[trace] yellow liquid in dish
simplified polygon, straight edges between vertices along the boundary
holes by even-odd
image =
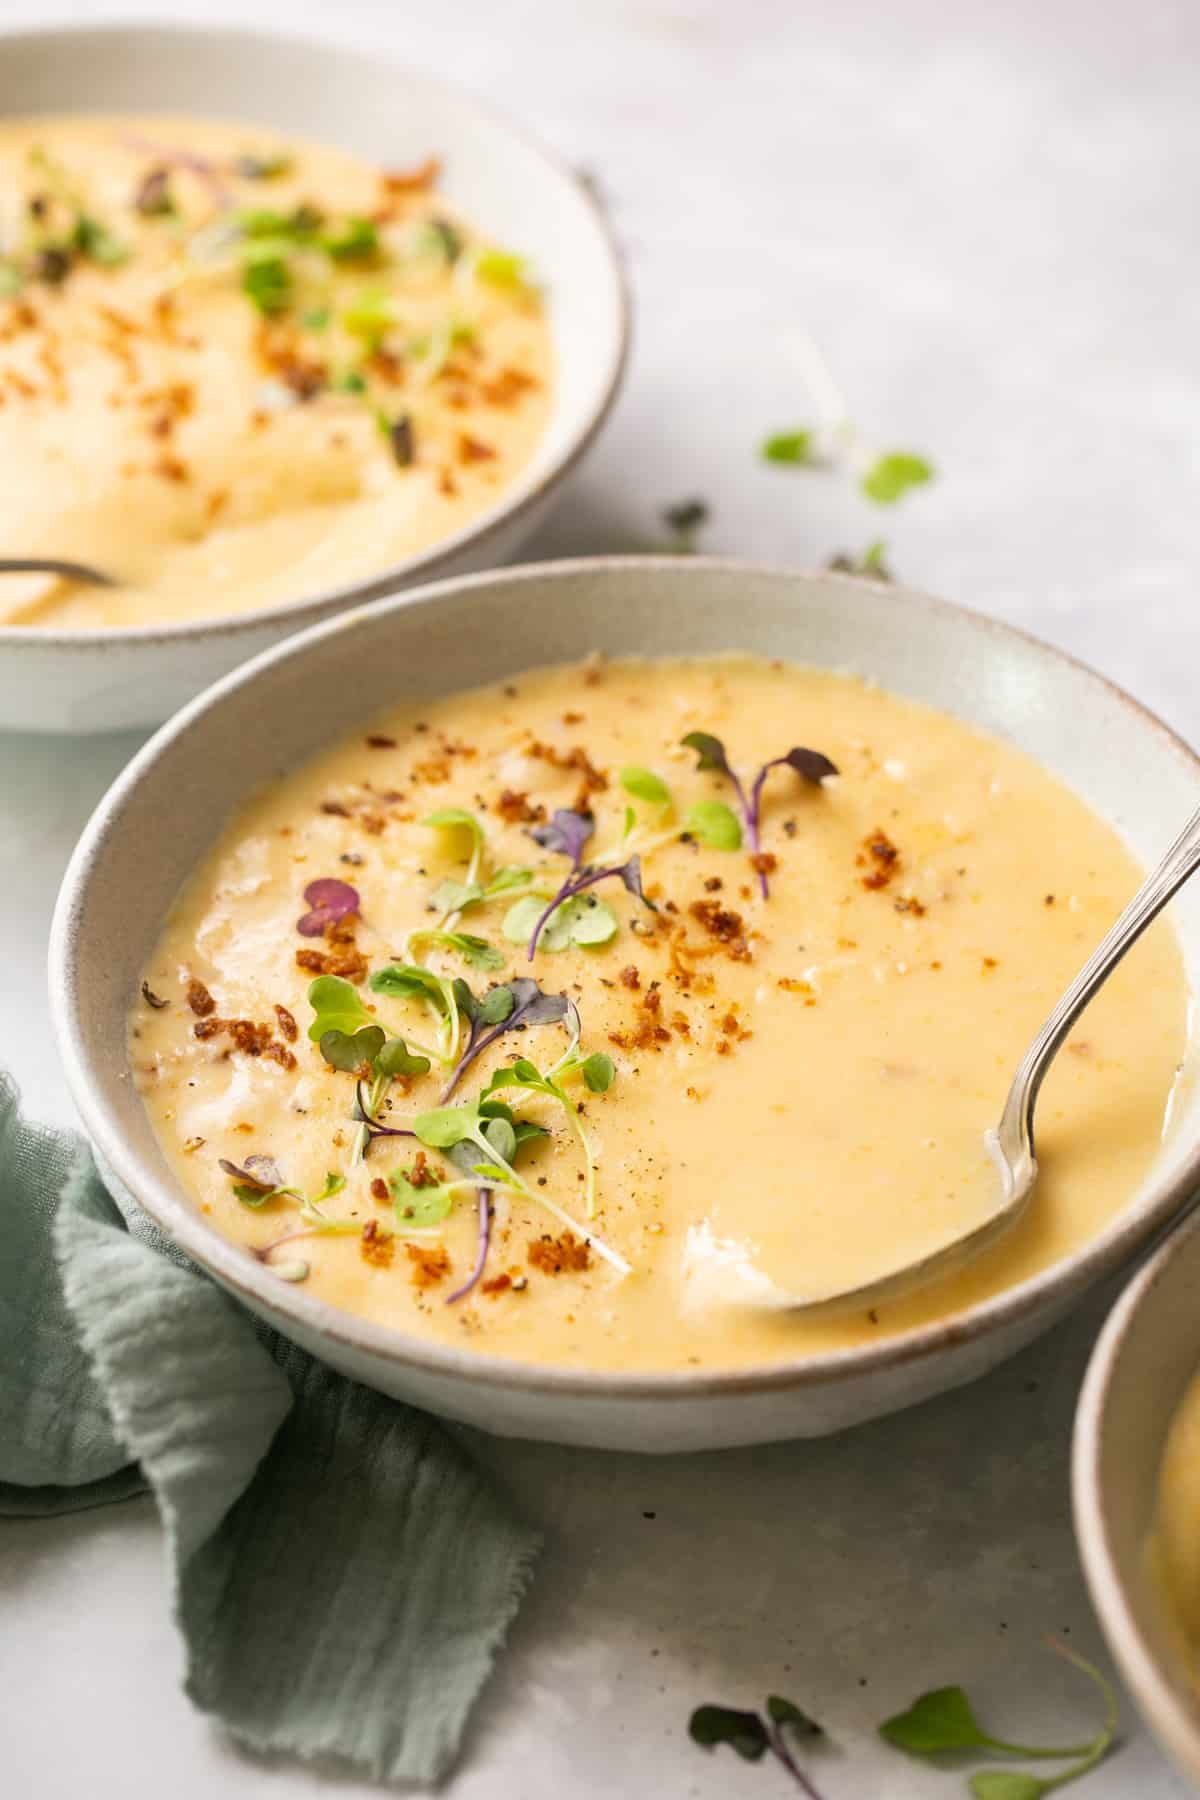
[[[429,1338],[534,1362],[614,1369],[734,1368],[860,1344],[954,1315],[1045,1268],[1096,1235],[1124,1204],[1154,1158],[1185,1044],[1187,992],[1175,934],[1160,920],[1114,975],[1058,1057],[1039,1104],[1040,1181],[1029,1215],[999,1244],[951,1278],[872,1309],[801,1317],[738,1304],[699,1276],[715,1245],[737,1244],[785,1287],[852,1277],[886,1245],[904,1256],[977,1216],[980,1134],[997,1117],[1015,1063],[1042,1018],[1140,881],[1138,868],[1112,831],[1057,780],[1015,748],[851,677],[743,657],[664,664],[625,663],[535,671],[502,686],[400,709],[260,796],[237,819],[183,894],[145,971],[161,1009],[139,1004],[131,1021],[131,1062],[167,1159],[216,1230],[251,1249],[299,1225],[294,1202],[242,1205],[217,1160],[272,1155],[287,1183],[315,1195],[332,1169],[347,1179],[326,1209],[369,1235],[303,1239],[308,1289],[353,1313]],[[465,873],[457,848],[419,821],[436,808],[467,808],[487,827],[487,866],[534,865],[553,891],[568,864],[530,841],[528,814],[587,803],[597,819],[592,853],[621,844],[624,765],[650,767],[670,785],[677,818],[697,800],[733,801],[730,783],[700,770],[679,739],[696,729],[717,734],[744,775],[798,742],[825,753],[841,772],[818,788],[781,768],[765,784],[761,844],[771,864],[765,901],[747,853],[676,840],[647,852],[643,870],[653,914],[613,880],[596,889],[620,920],[611,942],[526,956],[502,931],[512,894],[463,914],[461,926],[502,950],[505,966],[488,977],[432,947],[422,960],[477,987],[529,973],[579,1006],[585,1051],[610,1054],[617,1076],[606,1094],[573,1088],[598,1157],[595,1235],[632,1269],[622,1276],[593,1249],[584,1268],[563,1267],[562,1226],[537,1203],[538,1186],[576,1219],[583,1213],[584,1165],[561,1109],[517,1096],[513,1103],[553,1131],[520,1161],[534,1199],[497,1195],[488,1289],[445,1303],[475,1260],[476,1207],[468,1195],[412,1255],[404,1234],[377,1244],[396,1225],[384,1180],[414,1158],[411,1140],[381,1140],[353,1167],[352,1085],[305,1040],[314,941],[297,935],[304,886],[318,877],[350,879],[362,899],[350,946],[316,939],[317,954],[374,970],[396,958],[408,933],[437,921],[426,908],[437,881]],[[300,1033],[265,1056],[246,1053],[226,1029],[211,1035],[186,1000],[189,981],[203,983],[215,1017],[271,1024],[283,1005]],[[500,1037],[454,1099],[472,1099],[494,1069],[521,1055],[546,1069],[567,1047],[558,1025]],[[438,1104],[437,1071],[392,1096],[392,1125]],[[385,1028],[428,1036],[428,1017],[362,987]],[[658,830],[657,808],[638,800],[639,832]]]
[[[553,394],[554,352],[540,298],[503,257],[477,259],[491,247],[419,171],[392,175],[345,151],[230,124],[184,118],[61,118],[4,121],[0,132],[0,462],[6,497],[0,556],[69,558],[112,573],[119,585],[105,589],[42,576],[0,576],[0,623],[52,629],[139,626],[235,614],[351,586],[452,535],[496,503],[524,471],[545,431]],[[279,172],[262,179],[241,173],[254,160]]]

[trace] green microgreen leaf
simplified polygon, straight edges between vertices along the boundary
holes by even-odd
[[[82,255],[101,266],[116,266],[127,261],[130,254],[129,247],[114,236],[110,231],[91,215],[81,212],[77,216],[72,237],[73,246]]]
[[[912,488],[930,482],[934,477],[934,468],[926,459],[912,452],[895,451],[882,454],[863,475],[860,483],[863,493],[878,504],[894,504]]]
[[[659,806],[670,805],[671,795],[666,783],[651,770],[635,766],[626,766],[619,771],[619,778],[622,786],[634,797]]]
[[[773,1723],[790,1727],[798,1736],[816,1736],[823,1735],[822,1727],[809,1715],[793,1702],[779,1695],[772,1695],[767,1698],[766,1709],[769,1717]]]
[[[0,298],[10,298],[21,291],[24,284],[22,275],[18,267],[9,260],[0,260]]]
[[[379,240],[376,225],[367,217],[353,216],[343,221],[322,237],[321,248],[336,261],[349,262],[374,260],[379,250]]]
[[[689,808],[682,822],[684,832],[695,838],[707,848],[731,852],[740,848],[742,841],[742,826],[735,813],[724,803],[714,800],[700,800]]]
[[[308,1032],[309,1038],[317,1043],[326,1032],[333,1030],[351,1034],[372,1022],[357,989],[343,977],[324,975],[314,979],[308,990],[308,999],[315,1015]]]
[[[811,465],[817,460],[814,456],[814,434],[808,428],[770,435],[763,444],[761,453],[764,459],[777,464]]]
[[[409,942],[411,948],[418,944],[432,944],[461,955],[470,967],[480,971],[493,972],[501,968],[506,960],[504,954],[487,940],[474,934],[435,929],[412,933]]]
[[[267,1201],[278,1197],[284,1190],[278,1188],[272,1189],[264,1189],[246,1184],[237,1183],[233,1184],[233,1193],[242,1204],[256,1209],[264,1205]]]
[[[956,1685],[924,1693],[906,1711],[887,1720],[879,1728],[880,1735],[888,1742],[915,1755],[928,1755],[950,1750],[990,1747],[992,1741],[979,1725],[964,1690]]]
[[[420,1230],[429,1229],[443,1222],[453,1208],[458,1183],[414,1186],[400,1170],[389,1174],[388,1180],[393,1198],[397,1224],[403,1229]]]
[[[484,842],[484,829],[478,818],[468,810],[456,808],[443,808],[430,814],[420,821],[421,825],[454,833],[465,832],[468,836],[470,850]]]
[[[335,377],[331,384],[332,389],[361,395],[367,391],[367,380],[360,370],[351,369]]]
[[[371,1024],[354,1033],[332,1028],[323,1032],[319,1040],[321,1055],[331,1068],[353,1074],[373,1067],[376,1058],[384,1048],[386,1034],[380,1026]]]
[[[412,1129],[423,1144],[433,1149],[448,1149],[482,1130],[482,1116],[476,1106],[465,1106],[435,1108],[418,1115],[412,1122]]]
[[[242,290],[264,316],[273,316],[287,309],[292,300],[292,280],[284,257],[275,255],[248,260],[243,268],[241,279]]]
[[[320,306],[307,309],[301,317],[301,324],[305,329],[316,332],[326,331],[332,320],[332,313],[330,308],[326,306]],[[362,381],[361,375],[358,379]]]
[[[619,918],[608,904],[591,896],[571,897],[559,905],[549,917],[539,937],[539,946],[549,952],[559,952],[571,946],[596,947],[609,942],[619,930]],[[536,895],[529,895],[516,902],[506,913],[502,927],[505,937],[515,943],[526,943],[546,903]]]
[[[372,289],[359,294],[342,313],[341,323],[347,331],[375,346],[397,321],[395,304],[391,295],[384,290]]]
[[[481,249],[476,258],[473,270],[479,279],[493,286],[510,289],[520,289],[530,285],[529,267],[525,258],[518,254],[495,247]]]
[[[596,1093],[606,1092],[615,1078],[615,1067],[610,1056],[601,1052],[596,1052],[589,1055],[579,1066],[585,1084],[590,1091]]]
[[[450,1009],[445,982],[431,971],[421,966],[406,964],[392,964],[375,971],[369,978],[368,985],[372,992],[384,994],[392,998],[410,1000],[424,999],[429,1001],[439,1010],[445,1012]]]
[[[689,1721],[689,1734],[694,1742],[707,1749],[726,1744],[746,1761],[759,1761],[770,1746],[766,1726],[758,1714],[714,1705],[704,1705],[694,1710]]]
[[[388,1077],[421,1075],[428,1072],[431,1066],[430,1057],[409,1051],[403,1038],[396,1037],[386,1041],[374,1057],[374,1070],[380,1076]]]
[[[977,1771],[969,1780],[968,1787],[975,1800],[1039,1800],[1054,1788],[1062,1784],[1057,1780],[1047,1780],[1026,1772],[1011,1770]]]
[[[287,175],[293,167],[293,157],[287,152],[276,152],[267,154],[242,153],[235,158],[232,166],[234,174],[243,179],[258,181],[268,181]]]

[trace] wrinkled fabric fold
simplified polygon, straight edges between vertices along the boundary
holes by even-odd
[[[174,1613],[187,1647],[186,1691],[252,1749],[334,1758],[384,1781],[434,1780],[445,1773],[529,1578],[539,1545],[435,1420],[351,1383],[248,1318],[223,1291],[167,1247],[143,1214],[131,1232],[80,1141],[21,1122],[11,1085],[0,1077],[0,1203],[6,1251],[0,1270],[0,1512],[28,1516],[105,1503],[150,1487],[165,1526]]]

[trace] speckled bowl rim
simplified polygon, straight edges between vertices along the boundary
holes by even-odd
[[[1130,1331],[1178,1256],[1189,1253],[1200,1230],[1200,1213],[1188,1218],[1146,1262],[1125,1289],[1109,1315],[1093,1349],[1077,1405],[1072,1446],[1072,1505],[1078,1550],[1092,1601],[1124,1678],[1154,1732],[1194,1783],[1200,1781],[1200,1712],[1186,1702],[1143,1633],[1130,1602],[1109,1523],[1109,1493],[1102,1480],[1103,1448],[1110,1394]],[[1196,1327],[1196,1351],[1200,1362],[1200,1326]]]
[[[589,218],[608,260],[616,333],[600,393],[541,476],[526,488],[519,478],[509,499],[501,495],[492,507],[448,537],[358,583],[241,613],[147,626],[58,629],[0,624],[0,651],[27,647],[87,650],[110,644],[136,646],[182,644],[214,637],[231,638],[277,623],[299,630],[333,608],[355,607],[391,595],[402,583],[407,591],[418,575],[436,576],[438,565],[467,549],[486,545],[543,502],[547,495],[570,475],[597,438],[613,411],[628,367],[632,338],[632,296],[624,258],[603,206],[569,163],[508,115],[472,92],[379,52],[402,76],[475,112],[521,144],[570,188]],[[235,55],[239,46],[254,50],[285,44],[338,55],[366,56],[365,47],[304,31],[282,32],[219,24],[129,20],[79,26],[61,23],[29,30],[0,24],[0,55],[15,42],[55,44],[66,41],[111,40],[130,35],[156,39],[185,53],[189,40],[227,39]]]
[[[221,679],[170,719],[137,754],[101,800],[71,858],[55,909],[48,952],[51,1016],[68,1084],[85,1127],[104,1162],[149,1214],[185,1252],[287,1333],[288,1322],[385,1363],[498,1388],[593,1398],[659,1399],[731,1396],[819,1387],[904,1367],[1020,1321],[1082,1291],[1125,1263],[1200,1180],[1200,1136],[1171,1178],[1159,1181],[1134,1210],[1121,1214],[1081,1251],[951,1319],[940,1321],[867,1345],[719,1371],[676,1370],[629,1372],[552,1367],[423,1341],[396,1329],[369,1323],[273,1279],[187,1207],[176,1184],[157,1175],[130,1152],[80,1048],[76,1031],[74,918],[85,902],[90,867],[119,821],[126,798],[158,756],[204,714],[219,709],[225,697],[280,662],[304,659],[315,646],[354,623],[382,620],[398,609],[420,609],[482,586],[519,590],[522,584],[575,573],[636,575],[679,565],[676,556],[611,556],[550,561],[449,579],[407,593],[370,612],[343,613],[281,643]],[[889,591],[895,603],[937,619],[964,621],[983,639],[1018,639],[1034,647],[1050,662],[1081,671],[1104,687],[1200,779],[1200,755],[1152,712],[1084,662],[1028,633],[959,605],[896,585]],[[721,557],[689,557],[688,570],[701,580],[708,569],[797,585],[838,582],[848,605],[879,592],[877,582]]]

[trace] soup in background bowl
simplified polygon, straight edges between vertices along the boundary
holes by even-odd
[[[899,589],[687,559],[619,559],[533,568],[446,585],[306,636],[228,680],[158,735],[111,791],[78,850],[56,916],[52,962],[59,1040],[83,1115],[109,1173],[254,1310],[358,1378],[500,1431],[638,1448],[685,1448],[831,1430],[968,1379],[1032,1336],[1169,1212],[1196,1165],[1196,1117],[1186,1088],[1162,1134],[1200,942],[1200,916],[1187,894],[1146,946],[1144,970],[1081,1021],[1040,1115],[1048,1179],[1032,1224],[950,1284],[869,1315],[798,1319],[706,1303],[687,1308],[680,1284],[697,1224],[800,1285],[805,1265],[886,1228],[918,1235],[928,1206],[958,1206],[964,1166],[952,1152],[990,1121],[1024,1040],[1196,798],[1193,755],[1108,684],[1027,638]],[[516,1083],[496,1087],[513,1118],[456,1161],[453,1143],[385,1136],[478,1095],[518,1058],[550,1078],[577,1034],[560,1016],[494,1039],[454,1087],[404,1058],[449,1055],[436,999],[413,998],[412,968],[469,986],[472,1007],[524,979],[578,1009],[578,1059],[603,1059],[595,1088],[575,1069],[559,1083],[570,1104]],[[609,876],[581,891],[572,930],[527,948],[574,857],[571,820],[587,815],[577,866],[640,843],[640,881]],[[761,791],[758,844],[731,841],[739,791],[696,733],[719,739],[749,801],[756,769],[798,748],[821,760],[773,767]],[[481,1208],[490,1142],[529,1191],[493,1193],[495,1238],[480,1283],[451,1303],[473,1270]],[[309,1219],[350,1226],[255,1256]],[[463,1178],[450,1207],[431,1220],[423,1196]],[[512,1143],[518,1123],[549,1126],[554,1137]],[[1139,1007],[1146,982],[1161,996],[1154,1028]],[[575,1125],[595,1154],[595,1209]],[[509,894],[463,899],[505,873]],[[165,1095],[155,1134],[142,1089]],[[412,941],[424,927],[476,942]]]
[[[82,560],[118,578],[112,590],[38,579],[0,582],[0,727],[92,732],[156,723],[218,676],[300,627],[416,581],[500,563],[541,519],[607,417],[620,383],[628,344],[628,303],[620,264],[603,215],[582,181],[478,100],[377,52],[235,29],[128,25],[5,33],[0,68],[0,153],[11,172],[0,225],[0,444],[12,491],[3,554]]]

